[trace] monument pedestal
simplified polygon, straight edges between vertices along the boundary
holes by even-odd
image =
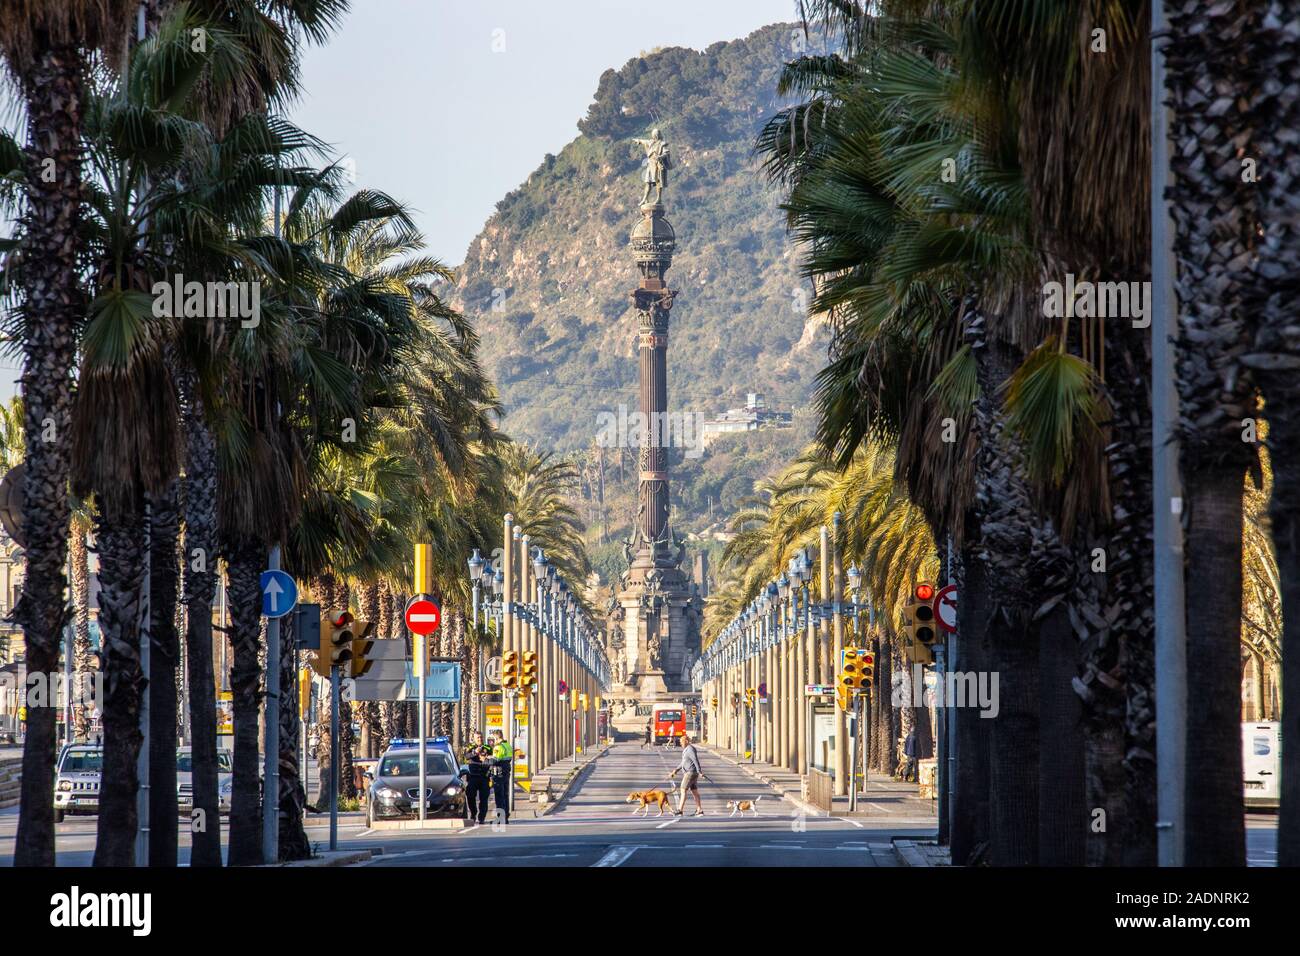
[[[641,701],[653,701],[667,698],[669,693],[663,671],[653,670],[635,676],[638,692],[638,696]]]

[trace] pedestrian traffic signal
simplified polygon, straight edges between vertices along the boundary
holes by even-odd
[[[519,687],[525,693],[529,693],[537,686],[538,680],[537,670],[538,666],[538,657],[535,651],[525,651],[522,655],[519,674]]]
[[[501,687],[508,690],[515,690],[520,686],[519,673],[519,656],[517,651],[509,651],[503,654]]]

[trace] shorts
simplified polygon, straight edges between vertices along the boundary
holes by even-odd
[[[682,783],[682,787],[683,791],[698,790],[698,774],[693,772],[687,772],[684,776]]]

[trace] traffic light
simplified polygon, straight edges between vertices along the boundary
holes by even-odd
[[[374,631],[374,623],[367,621],[355,621],[352,626],[354,636],[351,643],[351,674],[352,678],[358,678],[366,674],[372,667],[374,662],[368,657],[376,641],[368,636]]]
[[[872,658],[871,674],[864,665],[864,658],[871,656],[863,649],[848,647],[841,650],[841,664],[838,684],[852,691],[867,689],[870,685],[871,677],[874,670],[874,658]]]
[[[355,636],[353,615],[345,610],[327,622],[327,635],[322,636],[321,647],[315,656],[315,670],[324,677],[330,677],[332,665],[337,665],[341,667],[348,664],[352,658],[352,642]]]
[[[579,692],[575,689],[570,690],[570,705],[572,710],[576,711],[579,706]]]
[[[587,693],[581,693],[579,696],[582,709],[585,713],[589,708],[589,699]]]
[[[870,687],[874,685],[874,653],[866,651],[862,651],[859,658],[866,687]]]
[[[841,710],[846,711],[852,710],[852,706],[853,696],[851,690],[842,684],[836,685],[836,692],[837,702]]]
[[[520,687],[519,672],[519,657],[518,652],[512,650],[503,655],[501,687],[508,690],[516,690]]]
[[[914,588],[912,600],[904,607],[903,632],[916,643],[928,648],[934,643],[937,637],[937,632],[933,604],[935,593],[934,585],[929,582],[920,582]]]
[[[718,706],[718,698],[716,695],[711,697],[711,704],[712,708],[716,710]]]
[[[537,672],[538,660],[536,652],[526,650],[522,655],[518,683],[522,692],[529,693],[537,686],[538,680]]]
[[[732,693],[732,700],[731,700],[733,712],[738,710],[740,703],[740,695],[738,691]]]
[[[747,688],[745,691],[745,701],[747,706],[751,708],[755,707],[757,694],[755,688]]]

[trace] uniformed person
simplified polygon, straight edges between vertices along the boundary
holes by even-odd
[[[511,746],[505,739],[501,730],[495,730],[491,736],[493,746],[491,752],[492,775],[495,804],[498,810],[498,818],[504,823],[508,823],[510,791],[512,787],[513,761],[514,754]]]

